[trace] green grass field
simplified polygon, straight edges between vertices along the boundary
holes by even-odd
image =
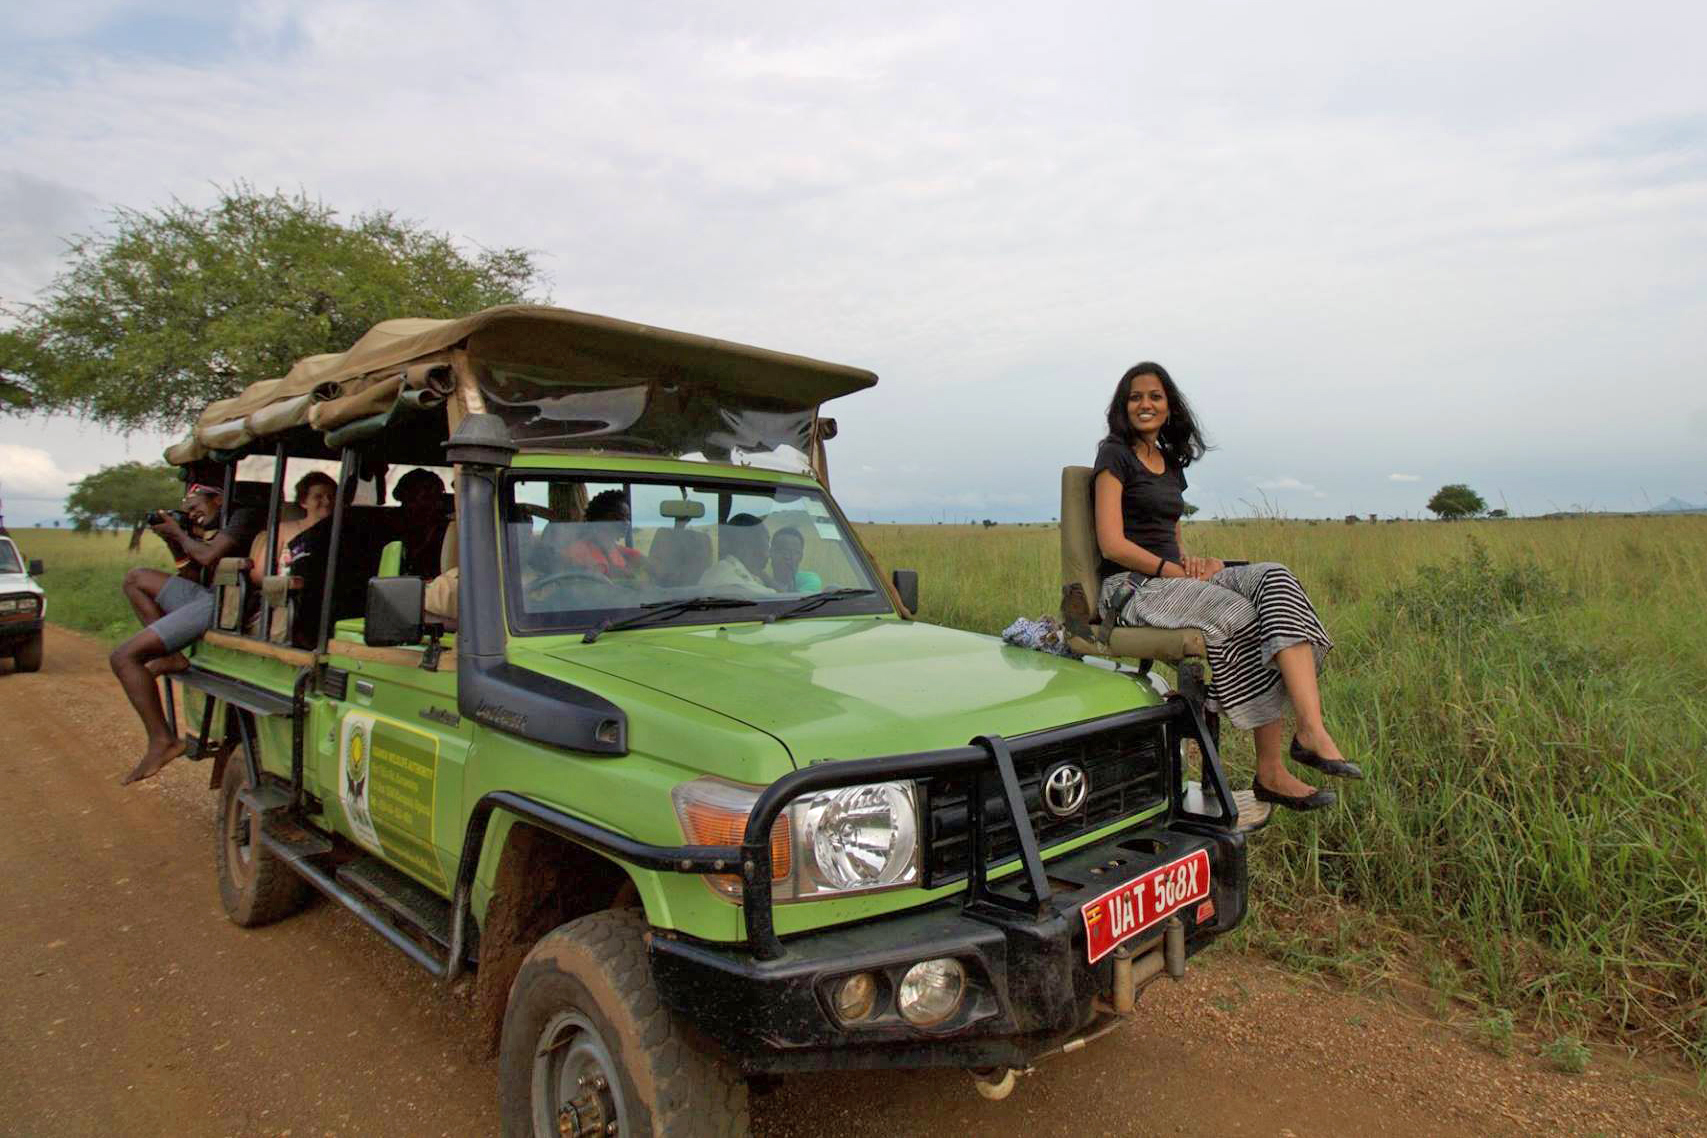
[[[135,554],[128,551],[129,533],[99,532],[80,533],[67,529],[13,529],[9,532],[25,557],[43,560],[45,572],[39,583],[46,592],[48,621],[93,634],[114,643],[134,633],[140,627],[119,588],[125,568],[135,565],[172,570],[172,563],[161,540],[145,532],[141,548]]]
[[[1191,552],[1289,563],[1310,591],[1337,643],[1323,682],[1330,726],[1370,779],[1342,787],[1343,805],[1322,815],[1283,815],[1253,843],[1254,918],[1243,935],[1250,945],[1298,967],[1328,971],[1357,983],[1380,981],[1392,968],[1425,975],[1441,1012],[1485,1018],[1511,1010],[1550,1029],[1663,1047],[1707,1070],[1707,647],[1701,612],[1707,599],[1707,517],[1350,525],[1266,520],[1188,524]],[[1016,617],[1054,611],[1059,588],[1058,538],[1054,526],[871,526],[861,533],[883,565],[920,571],[923,619],[993,634]],[[16,531],[26,555],[45,559],[51,619],[113,639],[135,627],[116,585],[127,555],[123,536]],[[1227,733],[1227,758],[1236,786],[1249,785],[1249,739]],[[142,563],[164,565],[160,543],[146,537]]]

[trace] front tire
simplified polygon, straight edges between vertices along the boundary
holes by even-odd
[[[255,927],[276,921],[299,911],[310,897],[310,886],[278,857],[260,845],[260,820],[242,804],[239,795],[247,786],[246,762],[228,761],[220,785],[219,807],[215,829],[215,857],[221,902],[229,918],[240,927]]]
[[[660,1003],[652,978],[645,939],[648,927],[643,915],[633,910],[610,910],[582,917],[546,934],[525,958],[510,991],[500,1050],[500,1104],[505,1138],[553,1138],[561,1134],[612,1134],[627,1138],[739,1138],[749,1133],[746,1082],[735,1069],[688,1038],[684,1026]]]
[[[19,643],[13,653],[15,671],[23,673],[39,672],[43,662],[43,634],[38,631]]]

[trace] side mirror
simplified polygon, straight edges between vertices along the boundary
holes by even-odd
[[[29,561],[29,575],[33,577],[40,576],[44,573],[44,569],[43,562],[39,559],[33,559]]]
[[[916,571],[896,569],[892,573],[892,583],[896,592],[899,596],[902,604],[911,615],[918,611],[918,575]]]
[[[365,617],[364,641],[368,646],[385,647],[418,645],[423,637],[424,600],[425,582],[421,577],[377,577],[369,579]]]

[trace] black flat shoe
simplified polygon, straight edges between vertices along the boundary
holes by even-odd
[[[1327,759],[1303,748],[1295,735],[1291,742],[1290,756],[1293,761],[1316,769],[1329,776],[1361,779],[1365,777],[1361,769],[1354,763],[1345,760]]]
[[[1281,794],[1265,787],[1253,777],[1252,790],[1258,801],[1271,803],[1300,811],[1316,810],[1334,805],[1337,801],[1337,795],[1332,789],[1320,788],[1305,796],[1290,796]]]

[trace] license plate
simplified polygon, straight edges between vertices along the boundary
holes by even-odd
[[[1139,876],[1084,904],[1081,911],[1086,931],[1089,963],[1094,963],[1124,942],[1152,927],[1180,909],[1207,898],[1210,893],[1210,863],[1207,851],[1199,850],[1187,856]]]

